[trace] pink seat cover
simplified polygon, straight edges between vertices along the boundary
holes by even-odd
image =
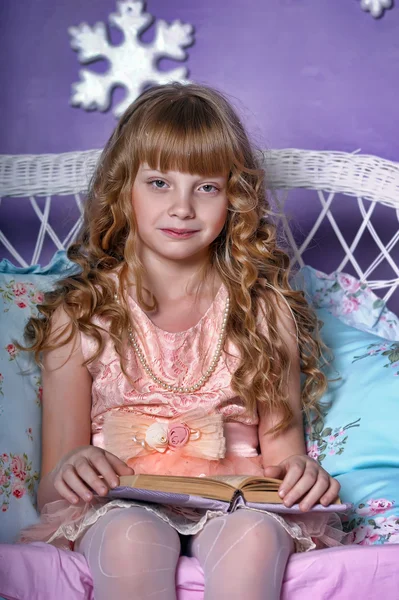
[[[399,545],[354,546],[328,549],[293,555],[289,561],[284,580],[281,600],[319,600],[359,598],[363,600],[374,600],[379,597],[389,600],[399,599]],[[0,594],[7,600],[94,600],[91,577],[85,560],[81,554],[59,550],[50,545],[41,542],[28,545],[0,544]],[[204,592],[203,573],[198,562],[194,558],[180,557],[177,573],[177,600],[202,600]]]

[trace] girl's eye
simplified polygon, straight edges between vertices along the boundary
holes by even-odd
[[[206,184],[200,187],[202,188],[199,189],[202,189],[207,193],[218,191],[218,187],[217,189],[216,186],[210,184]]]
[[[149,182],[151,186],[156,188],[157,189],[163,189],[166,185],[166,184],[163,180],[159,179]]]

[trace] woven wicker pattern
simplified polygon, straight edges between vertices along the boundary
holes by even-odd
[[[85,191],[100,154],[99,150],[57,154],[29,155],[0,155],[0,197],[18,197],[68,195]]]
[[[292,149],[276,150],[264,153],[264,165],[267,174],[268,188],[273,189],[285,189],[304,188],[344,194],[380,202],[399,210],[399,163],[393,162],[369,155],[352,154],[340,152],[312,151]]]
[[[373,156],[335,152],[310,151],[295,149],[267,151],[260,157],[266,172],[267,187],[275,192],[282,191],[275,196],[280,220],[292,249],[294,260],[303,265],[303,254],[311,243],[324,220],[328,221],[344,251],[344,258],[335,268],[342,271],[350,263],[360,280],[368,282],[372,288],[385,290],[384,299],[390,298],[399,285],[399,269],[391,253],[399,239],[399,230],[397,225],[394,234],[389,241],[382,241],[372,221],[377,206],[384,206],[392,219],[397,223],[399,218],[399,164]],[[81,211],[84,194],[100,154],[99,150],[53,155],[34,155],[0,156],[0,196],[4,209],[9,202],[13,204],[14,218],[17,218],[19,201],[26,206],[26,198],[38,221],[38,231],[32,234],[31,242],[34,246],[30,265],[39,262],[47,236],[58,250],[64,248],[73,240],[81,224]],[[320,211],[306,238],[297,244],[285,212],[288,191],[298,189],[308,189]],[[353,204],[353,211],[360,210],[361,224],[349,243],[343,236],[334,214],[334,200],[338,194],[345,194]],[[64,235],[57,234],[57,225],[50,223],[52,204],[59,202],[79,209],[75,221]],[[355,253],[365,232],[372,237],[376,251],[368,267],[360,266]],[[27,262],[21,254],[22,250],[10,242],[4,231],[0,229],[0,247],[4,246],[19,265],[27,267]],[[393,277],[382,280],[373,278],[373,274],[383,262],[388,265]],[[0,221],[3,213],[0,207]]]

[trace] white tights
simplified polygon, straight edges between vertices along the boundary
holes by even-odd
[[[108,600],[113,597],[122,600],[176,600],[175,570],[181,552],[180,537],[174,529],[152,512],[140,507],[133,507],[128,509],[112,509],[86,532],[77,547],[77,551],[83,554],[88,562],[93,578],[95,600]],[[205,580],[205,591],[204,600],[226,599],[233,600],[279,600],[282,582],[287,561],[293,550],[293,541],[279,523],[268,515],[241,509],[234,513],[210,520],[201,531],[190,539],[190,554],[198,559],[204,572]]]
[[[293,540],[279,523],[267,514],[241,509],[231,514],[209,521],[201,532],[194,536],[191,545],[191,554],[199,560],[205,576],[205,591],[204,600],[224,599],[235,600],[279,600],[284,572],[289,557],[293,550]]]

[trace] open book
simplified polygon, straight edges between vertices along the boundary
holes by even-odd
[[[230,512],[241,506],[282,513],[297,513],[301,512],[297,504],[290,508],[284,506],[278,492],[281,480],[266,477],[242,476],[188,477],[138,474],[130,476],[120,476],[120,486],[109,491],[110,497],[135,500],[154,503],[205,509],[222,510],[226,512]],[[311,511],[327,511],[342,512],[347,510],[349,506],[341,503],[338,497],[333,505],[326,507],[318,504]]]

